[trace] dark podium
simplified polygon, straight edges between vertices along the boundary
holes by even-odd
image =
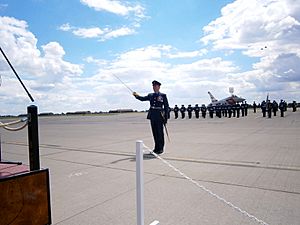
[[[29,152],[29,160],[30,164],[29,166],[16,163],[0,163],[0,225],[46,225],[51,224],[51,210],[50,187],[49,169],[40,169],[39,154],[38,131],[37,106],[28,106],[28,130]]]

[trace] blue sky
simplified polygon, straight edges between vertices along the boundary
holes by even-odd
[[[149,104],[136,101],[129,92],[113,75],[117,75],[133,89],[142,95],[152,91],[151,81],[155,79],[162,83],[161,91],[168,95],[171,106],[175,104],[206,104],[210,102],[207,91],[211,91],[217,98],[227,97],[229,87],[234,87],[235,94],[243,96],[250,102],[263,100],[269,92],[271,99],[299,100],[300,80],[300,2],[295,0],[238,0],[234,1],[170,0],[142,0],[138,1],[96,0],[74,0],[70,1],[50,0],[0,0],[0,46],[4,50],[33,96],[40,112],[62,112],[88,110],[93,111],[103,111],[120,108],[146,109]],[[0,89],[0,115],[24,113],[30,101],[1,55],[0,60],[0,72],[2,83]]]

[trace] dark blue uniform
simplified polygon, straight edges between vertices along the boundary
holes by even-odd
[[[197,103],[194,108],[196,118],[198,119],[199,117],[200,108]]]
[[[190,104],[189,106],[188,104],[187,110],[189,119],[193,118],[192,117],[192,113],[193,109]]]
[[[169,106],[168,101],[166,94],[164,94],[159,92],[157,93],[150,93],[146,96],[142,97],[143,96],[135,96],[138,100],[143,101],[150,101],[150,106],[147,117],[150,121],[155,144],[154,152],[160,155],[163,151],[164,145],[164,134],[163,129],[164,123],[166,124],[167,123]]]
[[[179,118],[178,117],[178,115],[179,109],[177,105],[176,104],[173,110],[175,115],[175,119]]]

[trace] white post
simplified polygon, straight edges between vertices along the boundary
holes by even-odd
[[[144,188],[143,169],[143,142],[139,140],[137,141],[136,142],[136,184],[137,212],[137,225],[144,225]]]

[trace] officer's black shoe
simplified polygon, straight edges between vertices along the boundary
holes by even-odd
[[[161,155],[165,152],[163,151],[159,151],[155,152],[156,154]]]

